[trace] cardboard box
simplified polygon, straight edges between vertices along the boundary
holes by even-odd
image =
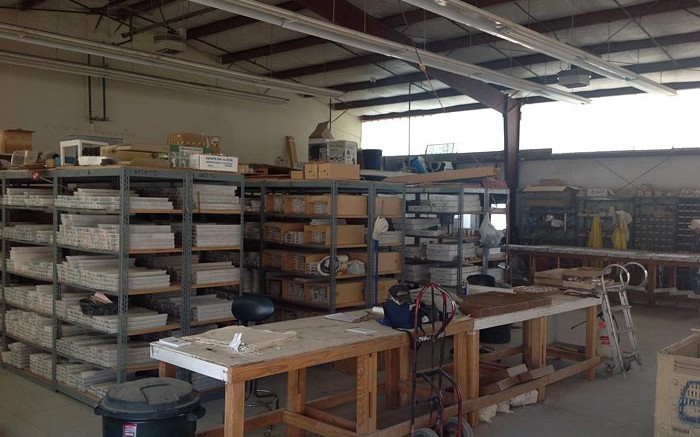
[[[304,171],[292,171],[291,170],[290,175],[291,180],[303,180],[304,178]]]
[[[248,174],[252,173],[251,169],[249,164],[239,164],[238,167],[238,173],[244,174]]]
[[[360,166],[356,164],[320,163],[318,165],[318,179],[331,179],[360,180]]]
[[[357,195],[337,194],[336,209],[338,217],[367,217],[368,211],[368,197],[363,195]],[[329,216],[332,211],[332,195],[306,195],[306,208],[305,213],[309,215]]]
[[[204,170],[228,172],[237,172],[238,168],[238,158],[236,157],[214,155],[194,154],[189,157],[190,168]]]
[[[127,165],[135,166],[140,167],[167,168],[171,168],[171,162],[168,160],[152,158],[136,158],[129,160]]]
[[[10,153],[21,150],[32,150],[32,137],[33,131],[18,129],[8,129],[6,130],[0,130],[0,153]]]
[[[306,213],[306,195],[284,195],[282,202],[283,204],[282,213],[287,214],[297,214],[302,215]]]
[[[364,288],[365,282],[356,282],[348,280],[336,283],[335,298],[336,308],[340,308],[358,306],[364,306],[365,302]],[[304,285],[305,297],[305,301],[317,304],[330,305],[330,284],[326,283],[312,282],[306,282]]]
[[[112,145],[104,146],[100,148],[100,153],[103,155],[111,153],[115,151],[131,151],[138,152],[161,153],[168,153],[170,150],[169,146],[163,145],[140,143],[123,143],[125,144]]]
[[[133,159],[154,159],[154,153],[137,151],[132,151],[110,150],[112,151],[102,149],[108,149],[105,147],[101,147],[101,151],[100,155],[114,159],[116,161],[129,161]]]
[[[330,163],[357,164],[358,144],[353,141],[341,141],[323,139],[317,140],[309,139],[309,153],[308,151],[309,160]]]
[[[309,163],[304,165],[304,179],[315,180],[313,179],[318,179],[318,164],[316,163]]]
[[[576,195],[580,188],[564,185],[529,185],[522,190],[523,196],[527,206],[550,207],[572,207],[576,205]]]
[[[365,225],[337,225],[336,242],[337,246],[341,248],[344,246],[362,246],[365,242]],[[319,245],[329,247],[331,243],[331,225],[304,225],[304,244]]]
[[[301,223],[267,222],[263,224],[263,239],[267,241],[290,243],[294,244],[294,241],[290,239],[289,233],[296,232],[304,232],[305,225]],[[303,239],[299,243],[299,244],[303,243]]]
[[[379,252],[379,273],[382,274],[400,272],[402,267],[402,258],[400,252]],[[347,253],[351,260],[357,260],[361,261],[367,265],[368,261],[368,255],[366,251],[363,252],[357,251]]]
[[[654,437],[685,437],[697,435],[697,428],[700,421],[700,410],[696,407],[700,401],[700,333],[695,333],[659,351],[657,355],[657,368],[654,422]]]
[[[375,204],[375,214],[390,218],[404,217],[404,209],[403,198],[400,196],[377,196]]]
[[[282,213],[284,205],[284,194],[274,193],[272,194],[265,194],[264,199],[265,212],[269,213]]]

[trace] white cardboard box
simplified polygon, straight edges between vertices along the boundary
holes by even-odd
[[[700,333],[695,333],[659,351],[657,355],[657,364],[656,391],[654,423],[654,437],[684,437],[697,435],[698,426],[700,422],[700,410],[697,406],[700,402]]]
[[[189,167],[194,169],[218,171],[231,172],[237,172],[238,168],[238,158],[236,157],[201,154],[190,155]]]

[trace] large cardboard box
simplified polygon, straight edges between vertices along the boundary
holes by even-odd
[[[367,217],[368,209],[368,197],[364,195],[340,194],[337,196],[336,209],[338,217]],[[332,211],[332,195],[306,195],[306,214],[311,215],[330,216]]]
[[[522,190],[524,200],[528,207],[572,207],[576,205],[576,198],[579,188],[565,185],[529,185]]]
[[[211,149],[214,154],[221,154],[220,145],[220,136],[216,135],[210,135],[191,133],[171,133],[166,135],[166,141],[168,145],[189,146],[205,148]]]
[[[375,214],[378,215],[389,218],[396,218],[404,216],[404,211],[403,198],[400,196],[379,196],[376,198],[375,209]]]
[[[402,257],[400,252],[379,252],[379,274],[395,273],[400,272],[402,267]],[[368,255],[366,251],[363,252],[357,251],[347,253],[351,260],[357,260],[361,261],[367,265],[368,261]],[[372,262],[376,262],[373,259]]]
[[[304,179],[315,180],[313,179],[318,179],[318,165],[319,164],[315,163],[304,164]]]
[[[360,180],[360,165],[332,163],[318,163],[318,179],[323,179],[356,180]]]
[[[194,154],[189,157],[190,168],[204,170],[228,172],[237,172],[238,168],[238,158],[236,157],[214,155],[198,154]]]
[[[700,435],[700,378],[700,333],[695,333],[661,350],[657,355],[656,397],[655,401],[654,432],[654,437],[684,437]]]
[[[365,244],[365,225],[337,225],[336,243],[339,248],[346,247],[357,247]],[[304,243],[307,244],[324,246],[329,247],[331,243],[332,230],[330,225],[304,225]]]
[[[8,129],[6,130],[0,130],[0,153],[11,153],[15,151],[26,150],[32,150],[32,131],[20,129]]]
[[[309,139],[309,160],[327,163],[333,163],[356,164],[358,163],[357,157],[358,149],[357,143],[352,141],[335,140],[321,139],[319,140]]]

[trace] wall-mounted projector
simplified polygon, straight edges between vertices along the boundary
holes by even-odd
[[[172,55],[183,53],[185,49],[186,35],[186,29],[180,29],[176,32],[170,32],[159,34],[153,36],[153,41],[156,53]]]
[[[591,73],[588,71],[581,68],[576,67],[572,67],[572,68],[565,70],[560,71],[557,76],[558,84],[561,86],[568,88],[574,88],[585,87],[590,84]]]

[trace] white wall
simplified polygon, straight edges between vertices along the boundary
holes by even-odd
[[[667,153],[661,150],[657,156],[634,156],[622,158],[588,158],[566,159],[561,158],[541,160],[523,161],[520,166],[520,188],[524,187],[529,184],[535,184],[544,178],[559,178],[565,183],[586,188],[606,188],[619,189],[626,185],[628,181],[634,182],[626,187],[638,189],[641,184],[651,184],[655,187],[667,189],[696,188],[700,190],[700,152],[689,154],[674,154],[670,149]]]
[[[0,65],[0,129],[22,128],[36,131],[33,138],[35,150],[58,150],[58,142],[67,136],[84,134],[115,137],[122,137],[126,142],[137,141],[164,144],[167,132],[187,132],[217,134],[221,136],[224,152],[240,156],[242,162],[273,163],[276,156],[286,154],[285,135],[293,135],[297,140],[297,148],[300,161],[306,159],[306,139],[317,123],[328,119],[327,105],[318,99],[291,96],[290,104],[274,105],[124,83],[108,80],[107,97],[107,116],[111,121],[88,123],[87,79],[79,76],[42,71],[23,67]],[[361,129],[359,119],[347,114],[332,125],[335,138],[360,141]],[[99,96],[94,96],[95,106],[94,111],[101,115]]]

